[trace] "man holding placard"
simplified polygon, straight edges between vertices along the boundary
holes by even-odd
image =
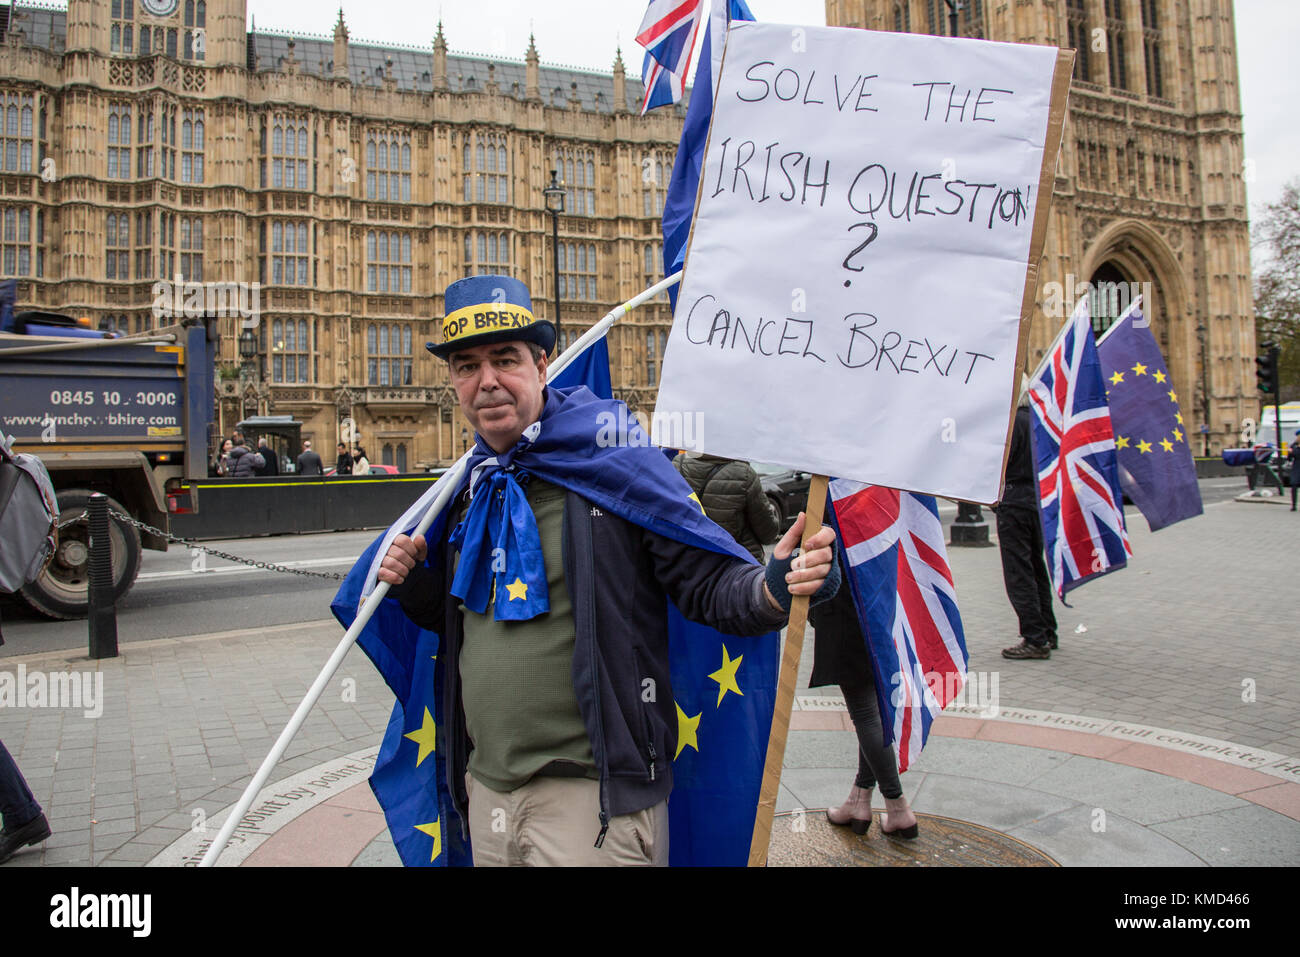
[[[601,445],[601,415],[618,404],[595,398],[586,388],[547,388],[547,354],[556,342],[553,324],[533,317],[527,287],[507,276],[462,279],[447,289],[442,343],[429,349],[447,362],[462,409],[478,437],[454,516],[425,537],[397,536],[377,572],[412,621],[443,636],[438,656],[444,703],[438,748],[446,741],[447,783],[459,813],[467,820],[476,864],[667,864],[667,798],[672,786],[680,723],[669,682],[667,624],[669,599],[688,618],[737,634],[765,634],[784,624],[794,594],[830,597],[839,585],[829,528],[810,539],[802,557],[792,557],[804,528],[802,517],[778,544],[766,570],[707,518],[663,453],[629,433],[624,444]]]

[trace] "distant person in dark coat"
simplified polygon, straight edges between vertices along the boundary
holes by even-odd
[[[766,562],[763,545],[775,543],[781,537],[780,521],[775,507],[763,492],[760,478],[747,462],[708,455],[693,456],[682,452],[672,462],[695,492],[705,514],[729,533],[761,563]]]
[[[1300,430],[1296,430],[1289,448],[1288,457],[1290,461],[1290,478],[1292,505],[1290,510],[1297,511],[1297,494],[1300,489]]]
[[[1058,642],[1057,625],[1053,610],[1053,587],[1045,564],[1043,535],[1038,508],[1038,492],[1033,459],[1028,391],[1026,382],[1014,421],[1003,496],[996,510],[997,532],[1007,595],[1017,614],[1021,644],[1002,650],[1002,657],[1010,659],[1049,659]]]
[[[310,439],[303,442],[303,452],[297,457],[296,464],[298,474],[318,476],[323,474],[323,464],[321,458],[312,448]]]
[[[352,473],[352,458],[345,443],[340,442],[337,446],[337,458],[335,470],[335,475],[348,475]]]
[[[263,435],[258,442],[258,454],[263,458],[263,466],[258,470],[258,474],[264,476],[276,476],[280,474],[278,455],[268,444],[267,439]]]
[[[241,434],[237,433],[232,439],[235,443],[228,455],[228,460],[230,464],[230,476],[238,478],[251,477],[258,474],[264,463],[261,455],[248,449]]]

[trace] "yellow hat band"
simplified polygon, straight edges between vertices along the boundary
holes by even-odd
[[[443,334],[443,344],[480,334],[504,330],[527,328],[535,322],[533,313],[525,308],[504,303],[487,303],[464,307],[444,317]]]

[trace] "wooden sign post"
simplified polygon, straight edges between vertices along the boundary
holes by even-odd
[[[777,694],[756,815],[748,865],[755,867],[765,866],[782,769],[792,707],[810,600],[809,596],[793,596],[778,680]],[[827,491],[828,477],[824,475],[812,475],[806,511],[806,524],[801,545],[806,549],[806,542],[822,528]],[[849,587],[845,580],[840,587]]]

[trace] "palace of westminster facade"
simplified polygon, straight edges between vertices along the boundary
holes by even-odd
[[[565,341],[661,277],[660,216],[684,111],[680,106],[637,116],[641,86],[616,54],[612,74],[543,66],[531,43],[522,61],[449,53],[441,28],[426,49],[351,43],[341,11],[332,39],[249,31],[244,0],[68,0],[66,10],[26,3],[0,4],[0,278],[17,278],[19,307],[64,311],[128,333],[156,328],[155,282],[259,283],[256,355],[240,361],[240,317],[223,318],[216,402],[221,433],[249,414],[293,415],[321,451],[329,453],[349,417],[371,459],[411,470],[454,461],[469,439],[444,370],[422,347],[437,338],[445,285],[480,271],[508,273],[529,285],[537,314],[553,319],[552,221],[541,194],[556,169],[567,194],[559,228],[559,287]],[[1257,415],[1248,231],[1232,0],[965,0],[957,25],[961,36],[1075,47],[1078,51],[1029,354],[1039,357],[1064,318],[1045,312],[1052,283],[1150,283],[1149,316],[1171,371],[1195,452],[1235,445],[1242,418]],[[620,321],[609,334],[614,392],[635,411],[651,412],[672,314],[663,295]],[[943,0],[826,0],[829,25],[948,34]],[[1108,304],[1099,296],[1093,310],[1105,324]]]

